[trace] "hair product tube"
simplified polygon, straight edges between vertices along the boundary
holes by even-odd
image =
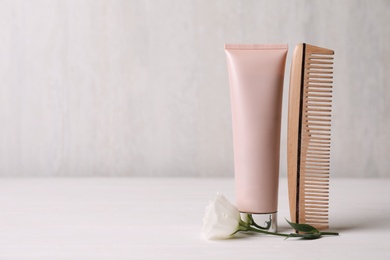
[[[234,165],[237,208],[242,213],[250,213],[257,224],[261,226],[265,225],[269,231],[276,231],[277,223],[277,213],[278,193],[281,119],[282,97],[285,65],[288,48],[287,44],[269,45],[257,45],[225,44],[230,86],[234,152]]]

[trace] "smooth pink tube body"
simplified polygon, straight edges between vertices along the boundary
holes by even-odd
[[[236,201],[239,211],[247,213],[262,214],[277,212],[279,172],[280,138],[282,98],[284,74],[288,46],[284,44],[278,45],[241,45],[225,44],[230,86],[234,152],[234,163],[236,194]]]

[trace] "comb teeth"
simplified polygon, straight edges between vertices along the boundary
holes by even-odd
[[[301,136],[300,167],[299,180],[300,186],[298,198],[299,211],[297,215],[298,219],[298,223],[306,223],[314,226],[318,229],[327,229],[329,224],[328,212],[329,196],[330,145],[331,118],[333,73],[333,51],[328,50],[309,45],[304,46],[303,75],[303,80]]]

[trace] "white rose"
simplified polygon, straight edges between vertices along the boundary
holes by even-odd
[[[217,193],[216,199],[207,206],[205,215],[203,219],[203,227],[202,232],[205,238],[210,239],[221,239],[228,238],[236,232],[240,227],[241,218],[238,209],[232,204],[221,194]]]

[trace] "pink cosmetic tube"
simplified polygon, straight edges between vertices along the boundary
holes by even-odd
[[[230,87],[233,135],[234,155],[234,166],[236,197],[237,206],[242,215],[252,214],[253,220],[259,225],[272,232],[276,232],[277,224],[277,215],[279,170],[281,119],[282,97],[285,65],[288,48],[287,44],[267,45],[257,45],[225,44]]]

